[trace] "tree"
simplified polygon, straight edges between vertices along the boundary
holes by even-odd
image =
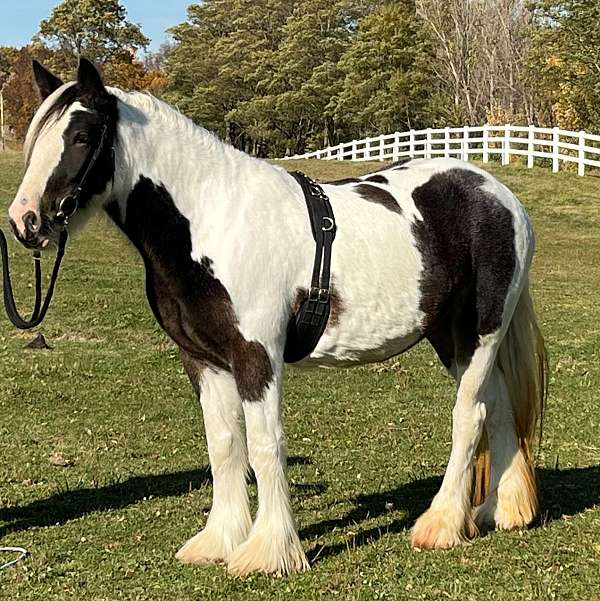
[[[363,0],[304,0],[295,3],[281,30],[280,42],[272,52],[263,54],[256,71],[257,89],[260,93],[238,104],[229,114],[229,118],[237,123],[255,139],[260,139],[262,149],[275,154],[303,152],[307,147],[318,147],[339,142],[338,125],[329,106],[331,99],[339,93],[343,79],[338,63],[355,35],[358,23],[358,16],[373,9],[380,2]]]
[[[294,0],[206,0],[203,4],[189,6],[187,22],[171,29],[176,45],[169,54],[166,65],[169,84],[165,96],[193,119],[228,139],[239,147],[256,151],[247,129],[238,124],[230,113],[243,102],[260,96],[261,77],[279,43],[283,26],[292,11]]]
[[[4,93],[7,125],[14,133],[16,138],[20,140],[24,139],[30,122],[39,103],[39,99],[34,87],[32,68],[32,59],[48,63],[52,52],[46,49],[28,46],[12,53],[13,59],[10,69],[10,74],[4,88]]]
[[[448,121],[465,122],[476,125],[499,112],[512,121],[531,120],[530,102],[531,98],[523,68],[523,57],[526,53],[528,40],[524,33],[531,16],[525,0],[449,0],[442,2],[435,0],[415,0],[418,12],[432,35],[432,47],[436,50],[431,58],[436,78],[443,83],[455,107],[454,116],[448,114]]]
[[[17,58],[19,52],[17,48],[6,46],[0,46],[0,88],[2,88],[8,80],[12,72],[12,67]]]
[[[600,30],[598,26],[600,19],[600,3],[587,0],[543,0],[535,5],[535,22],[531,31],[532,47],[528,57],[529,78],[536,91],[536,108],[542,122],[547,125],[557,125],[570,129],[585,128],[600,132]]]
[[[435,121],[435,116],[431,114],[432,100],[436,97],[435,88],[431,83],[429,63],[430,48],[422,21],[417,18],[413,0],[385,3],[381,8],[360,21],[358,34],[339,62],[339,67],[344,78],[341,91],[330,103],[336,121],[345,126],[351,137],[356,138],[430,125]]]
[[[139,49],[147,47],[149,40],[142,32],[139,25],[127,21],[125,8],[116,0],[63,0],[52,12],[49,18],[41,22],[39,32],[35,39],[36,43],[55,51],[53,68],[63,76],[70,76],[76,66],[80,56],[84,55],[98,65],[103,66],[107,63],[127,54],[132,58]]]

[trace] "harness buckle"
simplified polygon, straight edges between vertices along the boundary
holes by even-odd
[[[319,288],[314,287],[310,289],[309,296],[309,300],[318,302],[323,303],[328,303],[330,294],[329,289]]]

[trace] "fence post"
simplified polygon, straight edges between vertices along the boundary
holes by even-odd
[[[343,160],[344,148],[344,144],[342,143],[340,143],[337,148],[338,150],[336,157],[338,161],[342,161]]]
[[[462,150],[462,160],[468,163],[469,157],[469,129],[468,125],[463,127]]]
[[[557,173],[559,170],[559,140],[560,136],[558,127],[554,127],[553,130],[552,156],[552,169],[553,173]]]
[[[330,145],[326,150],[326,159],[330,160],[332,156],[332,149]]]
[[[505,127],[505,132],[503,142],[503,148],[502,165],[505,166],[510,163],[510,125],[506,124]]]
[[[487,123],[483,125],[483,154],[482,158],[484,163],[489,163],[489,127]]]
[[[392,159],[394,162],[398,160],[399,160],[399,155],[400,137],[400,133],[396,131],[394,134],[393,146],[392,151]]]
[[[585,156],[585,132],[582,130],[580,130],[579,135],[578,163],[578,176],[585,176],[585,162],[584,164]]]
[[[449,159],[450,155],[450,129],[449,127],[445,127],[444,134],[444,157]]]
[[[531,169],[534,165],[534,128],[533,124],[529,124],[528,129],[528,148],[527,163],[527,167]]]
[[[365,141],[365,146],[363,155],[363,159],[366,160],[370,159],[371,147],[371,141],[368,137]]]
[[[425,158],[427,159],[431,158],[431,128],[427,128],[426,132],[425,149]]]
[[[357,142],[356,140],[352,140],[351,147],[351,159],[352,161],[356,161],[357,159]]]
[[[411,129],[409,133],[409,154],[410,158],[414,158],[415,152],[415,133],[413,129]]]
[[[379,159],[381,161],[385,160],[384,159],[384,140],[385,136],[382,133],[379,138],[380,142]]]

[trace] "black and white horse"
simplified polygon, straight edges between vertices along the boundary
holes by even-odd
[[[15,235],[29,247],[44,248],[57,237],[53,222],[59,200],[71,192],[104,133],[104,144],[86,182],[72,225],[80,227],[93,210],[103,209],[138,249],[146,267],[148,301],[158,321],[180,349],[184,365],[202,405],[213,478],[213,505],[204,529],[182,547],[177,557],[188,563],[226,562],[231,573],[265,572],[284,575],[309,568],[293,519],[286,476],[286,449],[281,414],[286,327],[310,280],[315,245],[300,185],[285,170],[239,152],[150,95],[106,88],[94,66],[82,59],[77,80],[66,85],[37,64],[34,68],[43,102],[32,121],[25,144],[27,170],[9,213]],[[423,548],[450,548],[476,536],[480,528],[512,529],[528,525],[539,510],[530,449],[545,394],[545,352],[528,289],[528,273],[534,249],[533,231],[523,206],[507,188],[484,171],[453,159],[411,160],[368,176],[322,185],[332,204],[338,227],[332,262],[335,300],[329,324],[315,351],[301,363],[307,366],[349,366],[388,359],[427,338],[457,383],[450,458],[441,488],[412,531],[412,545]],[[259,507],[253,521],[247,494],[248,467],[256,473]]]

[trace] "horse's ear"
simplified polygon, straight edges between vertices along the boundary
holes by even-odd
[[[44,100],[58,88],[63,85],[63,81],[54,75],[37,61],[33,59],[32,64],[35,81],[42,101]]]
[[[99,72],[92,62],[87,59],[82,57],[79,62],[77,77],[77,81],[83,91],[97,95],[102,95],[106,94],[106,90]]]

